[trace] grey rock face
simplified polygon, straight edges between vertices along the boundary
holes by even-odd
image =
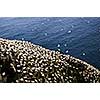
[[[24,82],[31,83],[85,83],[83,82],[93,83],[100,82],[100,71],[92,66],[93,65],[88,64],[85,62],[73,57],[69,55],[64,55],[57,51],[53,51],[49,50],[37,45],[35,45],[27,41],[9,40],[0,38],[0,81],[3,82],[9,82],[26,83]]]

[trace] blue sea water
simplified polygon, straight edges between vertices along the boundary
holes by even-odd
[[[6,18],[8,17],[2,17],[4,18],[0,18],[0,37],[3,38],[13,39],[24,40],[22,39],[27,40],[32,42],[32,43],[40,45],[46,48],[48,48],[52,50],[58,50],[63,53],[65,54],[69,54],[76,57],[81,59],[93,65],[98,68],[100,68],[100,18],[92,17],[94,18],[86,17],[22,17],[24,18],[17,17],[13,18],[13,17]]]

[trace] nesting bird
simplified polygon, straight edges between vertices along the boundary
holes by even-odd
[[[95,83],[100,82],[100,71],[92,66],[93,65],[88,64],[85,62],[73,57],[69,55],[65,55],[60,53],[61,52],[49,50],[37,45],[32,44],[32,43],[27,41],[11,40],[4,39],[0,38],[0,81],[3,82],[7,82],[26,83],[83,83],[85,82],[90,83]]]

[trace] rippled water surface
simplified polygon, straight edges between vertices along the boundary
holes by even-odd
[[[97,67],[100,68],[100,18],[82,18],[84,17],[78,18],[74,18],[76,17],[70,18],[66,17],[66,18],[59,18],[54,17],[44,18],[40,17],[42,18],[29,18],[25,17],[27,18],[0,18],[0,37],[4,38],[13,39],[27,40],[32,42],[33,43],[41,45],[46,48],[48,48],[54,50],[58,50],[62,52],[63,53],[72,55],[86,61],[91,64],[92,64]]]

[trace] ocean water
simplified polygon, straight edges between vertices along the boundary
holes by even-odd
[[[57,50],[65,54],[69,54],[73,56],[81,59],[95,66],[95,67],[100,69],[100,18],[92,17],[94,18],[84,17],[25,17],[21,18],[15,17],[16,18],[10,17],[12,18],[2,17],[4,18],[0,18],[0,37],[3,38],[11,39],[26,40],[30,41],[35,44],[37,44],[49,49],[53,50]]]

